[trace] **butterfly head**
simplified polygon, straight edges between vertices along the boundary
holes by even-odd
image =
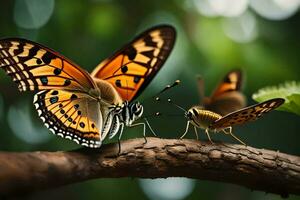
[[[201,106],[194,106],[192,107],[188,110],[185,112],[185,117],[189,120],[193,120],[195,118],[199,117],[199,115],[203,112],[201,111],[205,109]]]
[[[198,106],[197,107],[195,106],[186,111],[184,115],[188,121],[192,121],[191,122],[199,120],[196,118],[198,118],[201,112],[202,108]]]
[[[193,116],[193,114],[191,110],[191,109],[187,111],[186,111],[184,115],[188,120],[192,120]]]
[[[205,109],[201,106],[194,106],[188,110],[185,114],[185,116],[187,119],[189,121],[195,126],[199,128],[203,128],[204,129],[208,128],[210,124],[211,124],[215,121],[221,118],[222,116],[216,113]]]

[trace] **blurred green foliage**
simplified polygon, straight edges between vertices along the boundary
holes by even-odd
[[[154,25],[167,23],[176,27],[178,36],[174,50],[163,68],[140,98],[145,108],[145,115],[151,115],[155,110],[163,113],[161,117],[150,117],[150,122],[161,138],[178,138],[184,130],[186,122],[181,111],[166,103],[164,99],[171,97],[173,101],[187,109],[200,102],[196,85],[196,75],[201,74],[205,79],[207,95],[211,93],[215,86],[230,69],[241,68],[246,76],[244,87],[244,92],[247,96],[250,104],[254,103],[250,98],[253,92],[267,85],[273,85],[290,80],[299,81],[300,76],[299,59],[300,45],[299,41],[300,29],[300,18],[299,11],[287,19],[274,21],[262,17],[252,9],[246,9],[247,14],[255,24],[254,35],[247,37],[249,25],[240,22],[244,15],[229,18],[223,17],[211,17],[200,14],[194,3],[198,0],[190,1],[171,0],[167,1],[138,1],[134,0],[126,1],[117,0],[39,1],[35,0],[11,1],[0,0],[0,21],[1,27],[0,38],[13,37],[21,37],[33,40],[56,50],[72,60],[88,71],[92,71],[99,62],[109,56],[133,38],[138,33]],[[50,135],[38,117],[32,103],[33,93],[19,93],[16,85],[1,71],[0,82],[0,103],[1,135],[0,146],[2,151],[29,151],[44,150],[48,151],[69,150],[80,147],[70,141]],[[292,154],[300,155],[298,130],[300,129],[299,117],[290,113],[274,111],[254,123],[234,128],[235,134],[251,146],[276,150]],[[76,184],[30,195],[28,199],[64,199],[68,198],[77,199],[120,199],[150,199],[155,197],[147,196],[136,179],[123,178],[125,179],[100,179]],[[281,198],[275,195],[253,192],[242,187],[226,184],[196,180],[191,191],[184,199],[269,199],[275,200]],[[181,85],[162,95],[162,101],[158,103],[146,98],[157,93],[167,84],[177,79],[181,79]],[[125,131],[123,139],[141,137],[142,128],[136,127]],[[221,134],[212,134],[213,139],[228,142],[235,142],[231,138]],[[26,127],[22,136],[18,135],[20,127]],[[200,140],[207,140],[204,134],[200,134]],[[194,138],[194,134],[189,133],[187,137]],[[292,195],[289,199],[300,199]],[[180,187],[175,189],[180,192]]]
[[[278,86],[271,86],[262,88],[252,95],[253,99],[259,102],[265,101],[269,99],[274,98],[280,97],[285,99],[285,103],[277,109],[280,110],[286,111],[300,115],[300,83],[296,83],[295,81],[293,82],[287,82]]]

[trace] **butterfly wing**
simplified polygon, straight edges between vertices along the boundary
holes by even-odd
[[[250,121],[254,121],[261,117],[264,114],[269,112],[278,107],[284,103],[284,99],[280,98],[274,98],[261,103],[250,106],[231,113],[219,119],[212,123],[209,127],[211,129],[221,129],[240,124],[242,124],[246,123]]]
[[[92,77],[105,80],[113,85],[120,95],[122,99],[130,101],[137,97],[141,92],[150,82],[163,65],[170,53],[174,45],[176,34],[175,30],[172,26],[162,25],[151,28],[138,36],[131,42],[125,46],[111,57],[105,60],[97,66],[97,68],[92,73]]]
[[[211,97],[214,98],[227,92],[234,91],[240,91],[242,84],[242,72],[239,70],[233,70],[227,73],[222,81],[217,87],[213,93]]]
[[[242,72],[239,70],[233,70],[226,74],[226,75],[222,81],[217,87],[211,96],[212,97],[204,98],[204,99],[203,103],[205,108],[209,110],[213,111],[219,114],[224,115],[240,109],[246,106],[246,99],[242,93],[240,92],[242,84]],[[199,80],[198,83],[201,84],[201,80]]]
[[[53,133],[64,138],[72,140],[79,144],[93,148],[100,147],[101,143],[101,136],[99,132],[102,128],[102,122],[103,120],[101,115],[99,102],[93,99],[87,94],[78,92],[61,90],[43,90],[36,94],[34,98],[34,104],[38,112],[39,116],[43,121],[46,127]]]
[[[23,39],[15,39],[10,39],[0,40],[0,68],[4,69],[8,75],[12,77],[13,81],[17,83],[20,91],[33,90],[56,89],[63,88],[66,90],[74,90],[88,92],[90,88],[95,88],[95,85],[89,74],[63,56],[48,48],[34,42]]]
[[[0,41],[0,67],[4,69],[8,75],[12,77],[14,82],[18,84],[20,91],[33,90],[42,90],[34,96],[34,104],[38,112],[39,117],[41,118],[46,126],[53,133],[57,135],[74,141],[84,146],[93,147],[99,147],[101,144],[101,135],[98,133],[101,132],[103,119],[102,112],[103,108],[89,93],[92,89],[96,88],[95,84],[89,74],[63,56],[48,48],[36,43],[22,39],[5,39]]]

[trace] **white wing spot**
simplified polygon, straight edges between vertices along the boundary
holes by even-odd
[[[64,137],[64,135],[60,133],[56,134],[61,137]]]
[[[68,136],[67,136],[64,138],[72,140],[72,137]]]

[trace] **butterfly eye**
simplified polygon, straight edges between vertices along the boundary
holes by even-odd
[[[134,104],[133,108],[132,106],[132,111],[135,112],[138,110],[139,106],[138,104]]]
[[[185,116],[189,119],[191,119],[193,114],[191,114],[193,113],[189,111],[185,113]]]
[[[137,104],[137,108],[139,111],[142,107],[142,105],[140,103],[138,106]]]
[[[131,113],[138,117],[140,117],[143,113],[143,109],[142,105],[137,102],[138,103],[133,104],[131,107]]]

